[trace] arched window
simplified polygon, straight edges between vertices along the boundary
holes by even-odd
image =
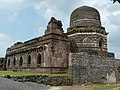
[[[90,38],[87,37],[83,39],[83,43],[91,43],[91,42]]]
[[[104,43],[103,39],[100,39],[99,42],[99,47],[102,52],[103,49],[103,41]]]
[[[21,67],[23,63],[23,59],[21,55],[19,63],[20,68]]]
[[[87,37],[83,39],[83,46],[86,47],[91,47],[91,42],[90,38]]]
[[[16,59],[14,57],[13,64],[14,65],[16,65]]]
[[[31,64],[31,56],[29,54],[28,58],[28,62],[26,63]]]
[[[39,53],[37,57],[37,64],[41,64],[41,54]]]
[[[8,68],[10,65],[10,59],[8,59]]]

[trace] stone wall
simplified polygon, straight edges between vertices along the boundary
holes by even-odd
[[[0,58],[0,70],[5,70],[6,68],[5,67],[6,63],[4,62],[6,62],[5,59],[6,58]]]
[[[65,72],[67,70],[68,66],[68,61],[69,47],[69,43],[68,38],[63,32],[62,24],[61,21],[57,20],[56,19],[52,17],[49,23],[48,22],[47,30],[45,30],[45,35],[29,40],[25,42],[18,42],[16,43],[6,50],[6,62],[7,60],[6,68],[9,70],[18,69],[16,70],[21,70],[36,69],[42,71],[44,70],[51,73]]]
[[[85,27],[82,31],[79,27],[79,29],[76,28],[76,32],[74,29],[74,32],[69,35],[69,31],[68,34],[69,38],[73,39],[76,44],[78,48],[78,51],[81,52],[83,50],[88,50],[88,49],[92,50],[103,51],[107,51],[107,35],[106,35],[96,32],[99,31],[103,32],[101,31],[105,32],[105,30],[101,28],[95,28],[95,31],[91,26],[89,29]],[[84,31],[86,32],[83,32]]]
[[[116,71],[116,79],[119,84],[120,82],[120,74],[117,69],[118,67],[119,65],[120,67],[120,59],[115,59],[115,64],[114,62],[116,69],[115,67]]]
[[[71,73],[72,73],[73,77],[73,84],[77,84],[90,83],[111,83],[115,82],[114,83],[118,82],[117,76],[118,78],[119,76],[120,75],[116,73],[118,73],[116,68],[119,64],[117,65],[116,63],[119,62],[120,64],[120,62],[118,59],[117,62],[116,61],[114,58],[114,54],[113,53],[101,52],[93,51],[89,51],[87,52],[75,53],[71,53],[69,56],[70,62],[69,66],[71,67],[69,68]]]
[[[10,76],[8,75],[3,77],[16,81],[21,82],[34,82],[39,84],[43,84],[53,86],[67,86],[65,85],[69,86],[72,85],[72,78],[68,76],[53,76],[39,75],[23,76]]]

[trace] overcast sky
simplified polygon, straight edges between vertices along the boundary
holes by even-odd
[[[54,17],[53,16],[57,19],[61,20],[63,24],[64,31],[66,32],[66,30],[69,26],[69,18],[72,11],[76,8],[84,5],[91,6],[95,8],[100,12],[101,16],[101,18],[102,26],[105,27],[107,32],[109,32],[108,39],[108,51],[113,52],[116,54],[116,58],[120,58],[120,14],[120,4],[117,3],[113,4],[111,0],[0,0],[0,56],[3,57],[5,56],[5,52],[6,48],[11,46],[13,44],[18,41],[22,41],[22,42],[36,37],[41,36],[43,35],[46,28],[47,24],[50,19],[50,17]]]

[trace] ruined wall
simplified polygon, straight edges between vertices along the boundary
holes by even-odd
[[[116,78],[117,82],[119,82],[120,84],[120,74],[117,69],[118,67],[119,65],[120,67],[120,59],[115,59],[115,65],[116,69],[115,67],[116,71]]]
[[[5,69],[6,63],[5,58],[0,58],[0,70],[5,70],[6,68]]]
[[[76,28],[68,28],[68,30],[67,34],[70,39],[74,40],[74,41],[77,45],[79,53],[80,52],[84,50],[88,50],[88,49],[100,51],[106,51],[107,53],[107,36],[108,32],[107,34],[104,27],[98,27],[100,28],[96,27],[98,28],[94,27],[81,27],[77,26]]]
[[[68,67],[68,63],[69,47],[69,43],[68,38],[63,32],[62,24],[61,21],[57,20],[56,19],[52,17],[49,23],[48,22],[47,30],[45,30],[45,35],[41,36],[43,37],[38,37],[25,42],[18,42],[16,43],[6,50],[7,69],[10,70],[16,69],[20,70],[27,69],[25,70],[33,69],[40,70],[38,71],[44,70],[51,73],[52,72],[59,72],[66,71]]]
[[[37,67],[37,58],[39,53],[40,53],[42,57],[41,58],[41,62],[42,60],[43,54],[41,50],[38,48],[34,49],[33,50],[31,49],[24,52],[25,51],[18,52],[20,53],[15,53],[12,55],[7,56],[7,63],[6,65],[8,69],[20,69],[33,68]],[[31,62],[32,63],[28,64],[28,56],[32,57],[31,58]],[[20,58],[22,58],[22,65],[20,65]],[[14,61],[15,58],[15,65],[13,65]],[[8,61],[8,60],[10,60],[10,64]],[[42,67],[42,64],[41,65]]]
[[[68,61],[69,47],[69,42],[67,37],[63,35],[53,34],[43,35],[43,40],[40,40],[40,42],[38,37],[35,41],[34,39],[35,44],[31,43],[32,41],[27,42],[28,45],[24,45],[25,43],[22,44],[22,46],[18,45],[14,46],[14,49],[13,47],[9,50],[8,50],[6,55],[7,63],[7,69],[11,70],[12,69],[19,69],[17,70],[26,69],[37,69],[46,68],[46,71],[48,67],[48,72],[51,68],[53,71],[62,71],[63,68],[67,69],[68,65]],[[30,55],[31,60],[30,64],[28,63],[28,59]],[[22,56],[22,65],[20,65],[20,59]],[[38,63],[38,59],[40,60],[40,64]],[[40,53],[40,58],[38,58],[38,56]],[[14,63],[14,59],[15,61],[15,66]],[[61,70],[60,69],[61,67]]]
[[[16,81],[21,82],[34,82],[35,83],[48,85],[53,86],[71,86],[72,84],[72,78],[69,76],[54,76],[40,75],[36,75],[22,76],[10,76],[8,75],[3,77],[6,78]]]
[[[111,83],[116,82],[116,79],[118,82],[118,79],[115,78],[119,76],[116,76],[117,72],[118,73],[116,69],[117,67],[115,58],[114,60],[114,54],[105,52],[99,52],[90,51],[86,52],[76,53],[71,53],[69,56],[70,62],[69,67],[70,65],[70,72],[72,73],[73,77],[73,84],[77,84],[90,83]],[[118,62],[120,63],[120,61],[116,61]]]

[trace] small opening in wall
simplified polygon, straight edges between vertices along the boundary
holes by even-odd
[[[8,59],[8,68],[10,65],[10,59]]]
[[[29,54],[28,59],[28,64],[31,64],[31,56]]]
[[[103,41],[104,40],[100,39],[99,44],[100,51],[103,51]]]
[[[14,65],[16,65],[16,59],[14,57],[13,64]]]
[[[41,64],[41,54],[39,53],[37,57],[37,64]]]
[[[21,67],[23,63],[23,58],[21,56],[20,59],[19,66]]]

